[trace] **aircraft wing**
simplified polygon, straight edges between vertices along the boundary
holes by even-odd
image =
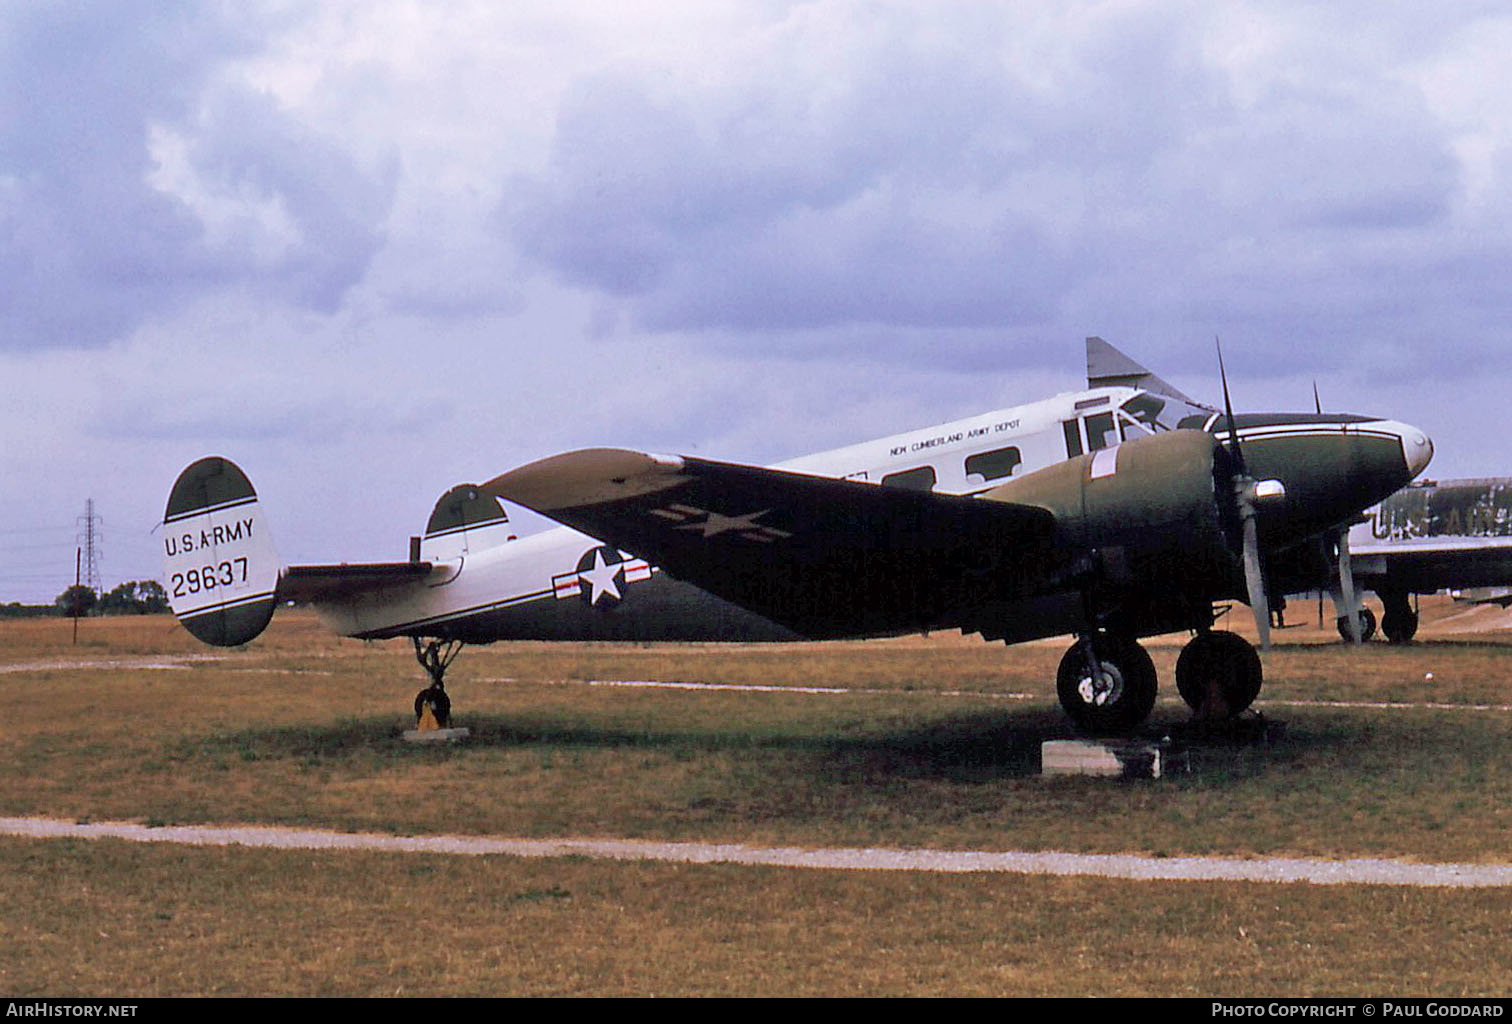
[[[969,606],[1041,580],[1055,518],[1044,508],[881,487],[877,485],[694,458],[658,456],[613,449],[591,449],[552,457],[499,476],[480,489],[534,510],[656,564],[661,570],[814,638],[887,634],[958,625]]]
[[[297,566],[285,569],[279,578],[276,594],[279,602],[292,601],[298,603],[338,601],[418,582],[430,575],[434,565],[429,562],[380,563]]]
[[[1390,588],[1418,593],[1430,593],[1442,589],[1512,586],[1512,536],[1437,536],[1360,544],[1350,543],[1355,578],[1372,589]]]
[[[1349,537],[1354,576],[1371,589],[1404,592],[1429,593],[1441,589],[1512,586],[1512,481],[1504,477],[1418,483],[1389,496],[1368,518],[1352,528]]]

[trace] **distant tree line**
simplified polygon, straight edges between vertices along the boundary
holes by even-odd
[[[48,616],[58,614],[55,605],[26,605],[15,601],[0,605],[0,619],[5,619]]]
[[[52,611],[67,617],[94,615],[160,614],[168,612],[170,608],[165,589],[156,580],[124,582],[102,596],[86,586],[74,585],[55,598]]]

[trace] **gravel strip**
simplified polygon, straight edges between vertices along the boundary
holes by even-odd
[[[117,839],[138,842],[287,849],[354,850],[465,855],[502,855],[539,858],[570,856],[707,864],[744,864],[819,869],[908,871],[944,873],[1009,873],[1066,876],[1094,876],[1135,880],[1300,882],[1315,884],[1357,884],[1426,887],[1512,887],[1512,865],[1427,864],[1365,859],[1334,861],[1282,858],[1145,857],[1126,855],[825,848],[817,849],[751,847],[746,845],[635,840],[552,839],[542,840],[471,837],[405,837],[255,826],[150,826],[121,822],[74,823],[42,818],[0,818],[0,834],[41,839]]]

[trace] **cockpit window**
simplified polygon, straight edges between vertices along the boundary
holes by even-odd
[[[1201,428],[1213,413],[1211,409],[1169,396],[1142,392],[1124,402],[1121,406],[1121,410],[1153,432],[1180,429]]]
[[[1167,402],[1149,393],[1142,393],[1123,403],[1122,408],[1129,416],[1153,430],[1168,429],[1160,420],[1160,415]]]
[[[1110,411],[1085,417],[1088,450],[1096,451],[1117,444],[1119,439],[1115,431],[1114,416]]]

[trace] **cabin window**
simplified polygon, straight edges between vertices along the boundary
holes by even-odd
[[[1063,422],[1067,453],[1068,458],[1073,458],[1081,455],[1083,451],[1081,441],[1079,421],[1074,419]]]
[[[977,474],[987,481],[1008,477],[1022,462],[1021,453],[1017,447],[1006,447],[998,450],[974,454],[965,460],[965,470],[968,475]]]
[[[1086,428],[1088,448],[1094,451],[1102,449],[1118,443],[1118,439],[1112,412],[1104,412],[1086,417]]]
[[[936,484],[936,474],[933,466],[924,466],[918,468],[886,475],[881,480],[882,486],[908,490],[931,491]]]

